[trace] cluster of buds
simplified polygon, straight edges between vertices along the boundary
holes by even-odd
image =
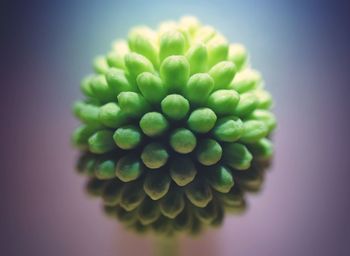
[[[231,171],[235,186],[229,185],[230,189],[223,190],[222,182],[218,181],[220,173],[209,173],[211,169],[205,168],[199,170],[201,178],[197,180],[197,185],[180,188],[173,184],[170,192],[171,181],[169,177],[169,171],[148,176],[147,181],[140,180],[131,182],[123,182],[117,178],[109,179],[103,179],[96,177],[95,166],[100,163],[107,161],[116,161],[115,156],[96,156],[86,152],[79,159],[77,165],[77,171],[85,176],[89,177],[86,187],[87,193],[93,197],[102,198],[106,215],[114,219],[118,219],[127,228],[140,233],[151,231],[163,235],[173,235],[180,232],[185,232],[194,236],[207,227],[217,227],[222,224],[225,214],[238,215],[244,213],[247,207],[246,198],[246,193],[255,193],[261,190],[266,169],[269,165],[270,160],[254,160],[250,168],[244,172],[236,170]],[[195,193],[200,196],[193,197]]]
[[[204,26],[194,17],[184,17],[178,22],[163,22],[156,31],[146,27],[136,27],[129,33],[127,41],[119,40],[114,43],[110,52],[105,56],[99,56],[94,63],[95,74],[82,80],[81,89],[86,98],[74,104],[74,113],[83,124],[73,133],[73,143],[84,152],[78,164],[80,171],[90,177],[89,190],[103,197],[106,212],[138,230],[152,230],[170,234],[176,231],[186,230],[195,233],[205,224],[215,226],[221,222],[226,209],[244,209],[243,190],[256,181],[257,173],[261,173],[261,164],[272,157],[272,146],[269,136],[277,124],[271,111],[272,97],[265,89],[260,73],[250,67],[245,47],[239,44],[229,44],[223,36],[210,26]]]

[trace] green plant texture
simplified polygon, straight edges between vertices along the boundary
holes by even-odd
[[[243,191],[255,181],[254,175],[272,155],[272,144],[269,138],[276,125],[276,119],[270,110],[272,106],[272,97],[266,89],[260,73],[251,67],[245,47],[240,44],[231,44],[211,26],[203,25],[194,17],[182,17],[179,22],[163,22],[156,31],[144,26],[132,28],[126,40],[117,40],[107,54],[96,58],[93,65],[95,72],[82,80],[80,89],[86,98],[74,104],[73,111],[82,124],[74,132],[72,138],[74,145],[83,152],[77,167],[79,171],[91,178],[87,189],[93,194],[102,197],[107,214],[117,218],[128,227],[141,231],[151,230],[172,235],[182,230],[197,234],[206,225],[217,226],[222,222],[225,211],[244,208]]]

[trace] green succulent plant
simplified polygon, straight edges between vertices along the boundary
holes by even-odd
[[[238,180],[249,175],[259,162],[272,157],[272,144],[269,137],[276,125],[275,116],[271,113],[272,97],[264,88],[261,74],[250,66],[246,50],[242,44],[231,44],[211,26],[203,26],[195,17],[184,17],[178,22],[163,22],[156,31],[144,26],[130,30],[127,41],[119,40],[114,43],[110,52],[104,56],[98,56],[94,62],[95,73],[83,79],[80,87],[86,99],[75,103],[73,110],[75,115],[83,124],[74,131],[72,138],[74,145],[84,152],[78,168],[91,178],[90,189],[103,197],[107,212],[139,230],[152,230],[169,233],[182,230],[178,225],[194,233],[205,223],[214,225],[221,222],[225,209],[242,207],[241,190]]]

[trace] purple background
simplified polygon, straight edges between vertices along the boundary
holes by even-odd
[[[180,255],[249,255],[273,256],[282,255],[350,255],[349,196],[349,104],[350,10],[345,1],[291,1],[184,1],[87,1],[27,1],[23,3],[3,0],[0,5],[1,47],[1,109],[1,155],[2,162],[0,228],[0,255],[98,255],[102,256],[123,255],[152,255],[154,248],[153,240],[127,232],[117,223],[104,217],[98,200],[88,199],[83,188],[85,180],[74,172],[73,167],[78,152],[70,147],[69,136],[78,123],[69,112],[72,102],[81,96],[78,86],[80,79],[91,70],[91,60],[95,55],[106,52],[113,38],[125,37],[129,28],[142,23],[153,26],[166,19],[176,19],[185,14],[197,15],[203,23],[214,25],[231,41],[243,42],[250,51],[253,66],[263,73],[267,87],[275,98],[279,126],[275,135],[276,153],[273,166],[266,177],[262,193],[249,196],[249,211],[241,217],[228,217],[221,229],[211,231],[196,239],[181,237],[180,242]]]

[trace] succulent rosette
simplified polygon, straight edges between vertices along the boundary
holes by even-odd
[[[272,97],[265,89],[261,74],[250,66],[246,50],[242,44],[231,44],[212,27],[202,25],[195,17],[184,17],[178,22],[163,22],[156,31],[142,25],[131,30],[126,41],[120,40],[116,41],[107,55],[97,57],[94,63],[95,73],[82,80],[81,87],[85,99],[74,104],[74,114],[82,123],[73,134],[73,142],[83,153],[78,165],[81,172],[91,177],[89,188],[103,198],[108,214],[117,217],[129,226],[141,230],[153,230],[170,234],[176,231],[189,230],[193,233],[205,224],[216,225],[221,222],[225,209],[238,209],[244,205],[242,197],[242,180],[254,173],[260,163],[272,157],[272,144],[269,138],[276,125],[275,116],[271,113]]]

